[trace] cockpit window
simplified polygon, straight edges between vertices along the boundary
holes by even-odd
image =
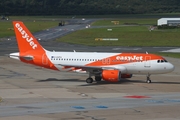
[[[157,63],[161,63],[168,62],[168,61],[164,59],[165,60],[157,60]]]
[[[165,60],[163,61],[167,62],[169,61]]]

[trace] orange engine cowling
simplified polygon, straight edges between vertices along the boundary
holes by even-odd
[[[121,77],[120,71],[118,70],[103,70],[102,73],[102,79],[106,81],[115,82],[116,82],[120,81]]]
[[[132,74],[121,74],[121,78],[131,78],[132,76]]]

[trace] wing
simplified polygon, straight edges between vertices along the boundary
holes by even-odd
[[[88,66],[74,65],[60,64],[57,65],[62,66],[69,68],[73,67],[72,68],[74,67],[74,68],[78,69],[82,69],[83,71],[94,72],[92,73],[99,71],[100,72],[105,69],[108,70],[112,70],[113,68],[113,70],[117,68],[113,67],[108,66],[110,67],[104,66]]]

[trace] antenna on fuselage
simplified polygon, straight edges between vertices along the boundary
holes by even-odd
[[[75,50],[72,51],[77,52]]]
[[[146,53],[147,54],[148,54],[147,50]]]

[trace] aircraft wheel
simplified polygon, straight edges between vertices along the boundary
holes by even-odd
[[[101,81],[102,78],[99,76],[95,76],[95,81],[98,81],[96,82]]]
[[[147,83],[151,83],[151,80],[147,80]]]
[[[91,78],[87,78],[86,81],[88,83],[92,83],[93,81],[93,79]]]

